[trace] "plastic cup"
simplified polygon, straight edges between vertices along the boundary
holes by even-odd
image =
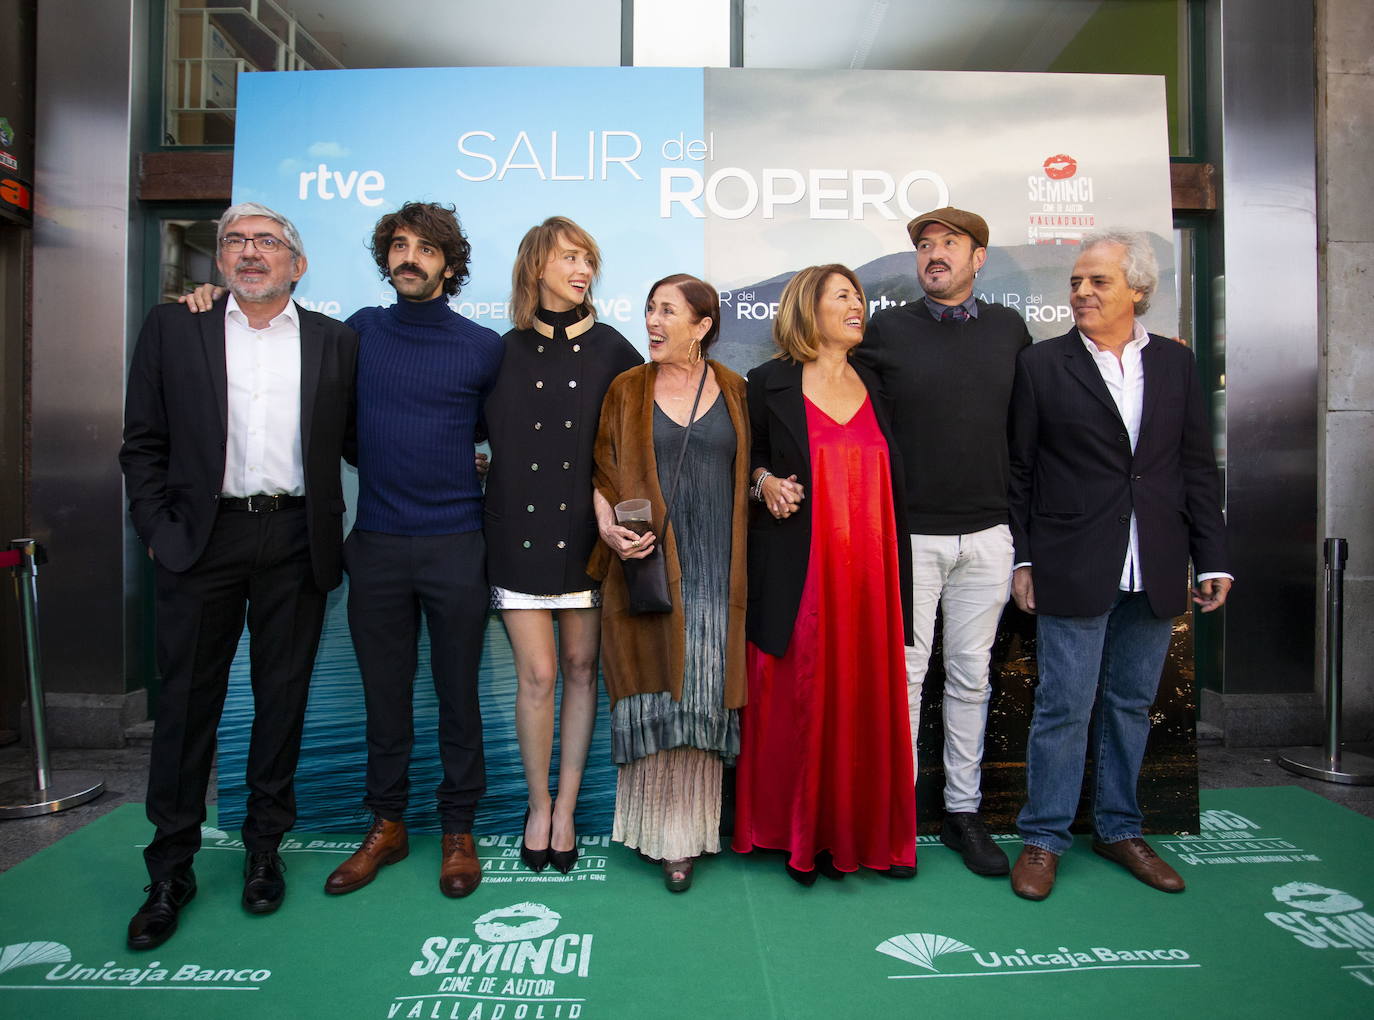
[[[641,536],[650,530],[650,523],[651,505],[649,500],[640,498],[626,500],[616,504],[614,508],[618,524]]]

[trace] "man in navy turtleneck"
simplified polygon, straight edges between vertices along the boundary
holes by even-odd
[[[376,223],[371,248],[381,274],[398,292],[395,305],[360,309],[347,322],[359,334],[356,459],[359,485],[357,517],[343,554],[350,581],[348,620],[364,686],[367,716],[366,805],[375,813],[363,846],[326,879],[326,893],[348,893],[371,882],[380,868],[409,854],[403,817],[408,803],[408,768],[413,740],[412,703],[420,612],[424,613],[430,638],[431,670],[439,705],[438,739],[443,778],[436,794],[443,832],[440,889],[446,896],[467,896],[482,879],[471,835],[474,812],[485,785],[477,676],[487,612],[482,494],[473,451],[482,404],[497,375],[503,347],[497,334],[454,312],[448,302],[466,280],[470,246],[451,207],[430,203],[408,203]]]

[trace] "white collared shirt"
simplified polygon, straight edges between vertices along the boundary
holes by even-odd
[[[1148,333],[1136,320],[1133,324],[1133,338],[1122,348],[1120,359],[1112,352],[1100,350],[1094,342],[1079,331],[1079,336],[1097,368],[1125,426],[1133,454],[1139,437],[1144,393],[1143,348],[1150,342]],[[1128,545],[1119,585],[1119,590],[1136,592],[1145,590],[1139,568],[1139,539],[1136,515],[1132,510]]]
[[[227,438],[222,495],[234,497],[264,494],[304,495],[304,475],[300,423],[300,329],[296,306],[292,300],[264,329],[253,329],[231,292],[225,315],[225,350],[227,385]]]

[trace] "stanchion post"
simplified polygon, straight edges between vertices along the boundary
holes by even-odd
[[[1348,560],[1348,544],[1345,538],[1328,538],[1324,542],[1327,585],[1326,614],[1326,651],[1325,694],[1327,710],[1327,726],[1324,746],[1329,770],[1340,771],[1341,757],[1341,725],[1343,692],[1343,580],[1345,567]]]
[[[31,538],[13,539],[10,547],[20,555],[20,562],[12,571],[15,595],[20,611],[23,650],[26,672],[31,725],[30,730],[36,787],[41,790],[48,788],[50,771],[46,727],[45,707],[42,686],[41,653],[38,639],[37,618],[38,595],[36,582],[38,553],[38,545]]]
[[[71,770],[54,773],[50,768],[42,677],[38,622],[37,568],[45,560],[42,548],[33,538],[18,538],[10,541],[10,552],[18,554],[17,562],[11,560],[15,594],[20,608],[23,651],[28,684],[28,698],[34,769],[34,780],[15,780],[0,784],[0,818],[16,818],[56,812],[87,802],[104,791],[103,781],[93,773]]]
[[[1291,772],[1311,778],[1351,785],[1374,785],[1374,759],[1354,753],[1343,754],[1341,742],[1342,687],[1343,677],[1343,575],[1348,556],[1347,539],[1327,537],[1324,543],[1326,585],[1325,652],[1325,689],[1327,725],[1323,749],[1295,748],[1284,751],[1278,757],[1279,765]]]

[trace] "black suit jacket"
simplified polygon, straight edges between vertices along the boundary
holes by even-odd
[[[121,460],[134,528],[162,566],[177,573],[190,569],[205,550],[217,513],[225,466],[227,423],[227,379],[225,353],[225,296],[209,312],[195,315],[179,304],[160,304],[149,313],[140,334],[129,371]],[[357,342],[356,333],[337,321],[297,306],[300,324],[301,372],[301,437],[312,567],[316,586],[327,591],[340,584],[343,498],[339,465],[345,437],[352,430]]]
[[[812,484],[809,440],[802,390],[802,364],[776,358],[758,366],[747,374],[747,391],[751,428],[750,476],[760,466],[785,479],[794,473],[807,492],[798,512],[783,520],[775,519],[762,504],[752,503],[748,549],[749,587],[746,634],[757,647],[777,657],[785,654],[792,634],[809,564],[812,516]],[[907,644],[912,642],[911,548],[908,535],[902,461],[892,431],[890,406],[876,375],[861,365],[854,366],[869,394],[880,427],[888,445],[901,577],[904,628]]]
[[[1152,335],[1142,351],[1144,386],[1140,431],[1134,453],[1124,424],[1094,362],[1076,330],[1020,352],[1010,411],[1010,507],[1016,562],[1031,562],[1037,612],[1066,616],[1096,616],[1108,611],[1116,598],[1127,549],[1132,511],[1138,523],[1140,574],[1154,614],[1165,619],[1188,609],[1187,570],[1190,557],[1197,573],[1229,570],[1220,486],[1206,405],[1192,352],[1172,340]]]

